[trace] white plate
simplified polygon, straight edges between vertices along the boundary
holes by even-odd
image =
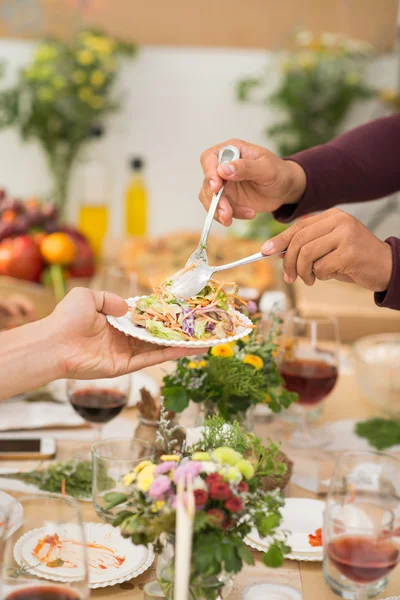
[[[131,375],[131,391],[127,406],[129,407],[133,407],[141,400],[140,389],[145,388],[151,393],[153,397],[157,397],[160,392],[159,386],[155,380],[146,373],[136,372]],[[68,380],[63,379],[52,382],[45,387],[59,402],[69,403],[66,391],[66,385]]]
[[[0,539],[3,534],[4,536],[4,540],[20,528],[23,522],[23,507],[17,500],[8,494],[0,490]],[[12,509],[12,517],[10,521],[7,525],[7,528],[4,534],[3,533],[4,522],[5,522],[10,512]]]
[[[243,600],[302,600],[302,594],[293,587],[281,584],[276,584],[264,582],[248,585],[243,589]]]
[[[236,315],[240,318],[243,325],[237,328],[237,333],[233,336],[221,339],[214,339],[201,341],[167,340],[154,336],[145,329],[134,325],[131,318],[129,310],[123,317],[114,317],[107,314],[107,319],[111,325],[125,334],[147,342],[159,345],[175,347],[203,348],[216,346],[240,339],[250,334],[252,330],[252,323],[249,318],[235,310]],[[127,299],[127,302],[130,307],[134,306],[140,297]]]
[[[308,535],[315,533],[316,529],[322,528],[325,505],[324,501],[302,498],[289,498],[285,500],[285,505],[282,509],[283,520],[280,529],[289,532],[287,543],[292,548],[292,552],[285,557],[292,560],[307,561],[322,561],[323,556],[322,547],[311,547],[308,541]],[[245,541],[250,546],[261,551],[266,551],[269,546],[269,542],[268,538],[262,538],[256,530],[252,530]]]
[[[138,576],[150,567],[154,559],[154,552],[151,546],[147,547],[133,545],[130,540],[122,537],[119,530],[110,525],[95,523],[84,523],[85,533],[88,546],[89,574],[89,587],[93,589],[115,585],[131,579]],[[14,557],[17,563],[22,566],[30,566],[30,572],[39,577],[52,581],[71,582],[78,579],[81,574],[78,565],[72,574],[72,569],[65,567],[50,568],[43,564],[38,565],[37,560],[31,552],[37,543],[44,535],[56,532],[47,527],[30,531],[19,539],[14,547]],[[65,524],[55,528],[61,539],[74,539],[75,526],[71,524]],[[97,566],[104,561],[108,562],[108,567],[104,569]],[[97,547],[92,549],[90,545],[103,546],[107,549],[102,551]],[[124,558],[123,563],[119,565],[116,557]]]

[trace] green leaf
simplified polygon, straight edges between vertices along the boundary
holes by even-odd
[[[188,393],[184,388],[177,386],[172,386],[174,387],[163,388],[163,395],[165,399],[165,407],[170,411],[177,413],[181,412],[188,407],[190,399]]]
[[[269,515],[262,517],[257,524],[257,528],[261,536],[265,537],[275,529],[278,527],[281,521],[281,515],[278,513],[273,513]]]
[[[282,550],[275,544],[270,546],[268,551],[264,553],[262,559],[265,565],[269,567],[277,568],[283,565],[284,560],[284,556]]]
[[[103,509],[103,510],[107,511],[127,501],[129,497],[125,494],[118,492],[109,492],[103,496],[104,500],[105,500],[106,504]]]
[[[384,450],[400,443],[400,421],[395,419],[373,418],[365,421],[357,423],[355,426],[355,433],[360,437],[366,438],[371,446],[372,446],[379,450]]]
[[[240,545],[238,545],[237,551],[239,556],[246,564],[253,565],[256,563],[252,554],[245,543],[245,542],[241,541]]]

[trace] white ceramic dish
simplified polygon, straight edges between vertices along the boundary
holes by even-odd
[[[290,586],[265,582],[259,582],[261,583],[252,584],[245,587],[243,591],[243,600],[302,600],[302,594],[294,588]]]
[[[149,568],[154,560],[154,552],[151,546],[134,546],[129,539],[123,538],[118,529],[106,524],[94,523],[84,523],[85,533],[89,555],[89,585],[91,589],[113,586],[136,577]],[[30,571],[38,577],[52,581],[71,582],[79,578],[79,564],[74,570],[64,567],[51,568],[43,564],[38,564],[37,559],[33,556],[32,551],[40,538],[49,533],[48,528],[40,528],[28,532],[17,541],[14,548],[14,557],[20,566],[30,566]],[[68,524],[58,526],[57,531],[61,539],[74,539],[74,530],[76,526]],[[104,564],[105,560],[108,564],[106,569],[97,565]],[[119,559],[124,559],[122,563],[118,565]],[[105,548],[99,550],[98,545]],[[92,544],[97,546],[91,549]]]
[[[322,547],[311,547],[308,541],[308,535],[315,533],[316,529],[322,528],[323,522],[323,514],[325,506],[324,501],[302,498],[288,498],[282,510],[283,519],[282,524],[280,529],[289,532],[287,543],[292,548],[292,552],[285,557],[292,560],[321,562],[323,558]],[[262,538],[256,530],[252,530],[245,540],[247,544],[255,549],[262,551],[268,550],[269,546],[269,542],[268,538]]]
[[[17,500],[8,494],[0,490],[0,539],[3,534],[5,539],[11,535],[20,528],[23,522],[23,507]],[[4,524],[10,511],[12,509],[12,517],[7,526],[5,533],[3,533]]]
[[[238,327],[234,336],[221,339],[214,339],[202,341],[187,341],[167,340],[153,336],[145,329],[134,325],[129,312],[121,317],[115,317],[108,315],[107,319],[111,325],[125,334],[147,342],[159,345],[171,347],[203,348],[216,346],[240,339],[250,334],[252,330],[252,324],[249,318],[237,311],[235,312],[240,318],[243,326]],[[130,307],[134,306],[140,297],[127,299],[127,302]]]

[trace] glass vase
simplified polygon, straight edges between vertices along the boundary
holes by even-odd
[[[192,567],[190,578],[189,589],[189,600],[225,600],[232,589],[232,579],[229,575],[222,573],[218,575],[208,576],[204,576],[195,572]],[[175,541],[173,537],[167,537],[162,541],[163,545],[163,549],[158,559],[156,571],[158,582],[165,596],[169,600],[173,600],[174,596],[175,547]]]
[[[232,415],[230,419],[224,416],[225,420],[228,422],[238,421],[240,423],[242,430],[251,433],[254,431],[254,415],[255,405],[251,405],[246,411],[236,413]],[[204,401],[197,404],[198,409],[195,422],[195,426],[198,427],[203,426],[206,419],[220,413],[215,403],[207,401]]]

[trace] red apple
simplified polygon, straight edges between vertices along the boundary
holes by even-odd
[[[69,233],[73,239],[77,251],[75,260],[68,268],[68,273],[70,277],[83,278],[89,278],[93,276],[95,271],[95,258],[92,250],[85,238],[73,236]]]
[[[19,236],[5,239],[0,243],[0,275],[8,276],[31,281],[38,281],[43,267],[43,263],[40,251],[34,240],[27,236]]]

